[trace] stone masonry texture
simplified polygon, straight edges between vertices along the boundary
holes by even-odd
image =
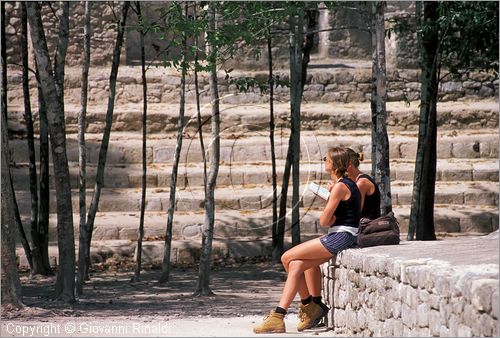
[[[328,325],[337,333],[348,336],[444,336],[461,337],[484,336],[498,336],[499,286],[499,264],[498,231],[487,236],[424,242],[419,241],[409,242],[403,241],[399,246],[386,246],[358,249],[349,249],[342,252],[334,259],[322,266],[323,278],[323,295],[331,308],[328,318]]]

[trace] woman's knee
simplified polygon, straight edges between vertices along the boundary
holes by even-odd
[[[289,264],[291,260],[291,256],[288,252],[283,253],[281,257],[281,261],[286,270],[287,269]]]
[[[302,274],[304,271],[304,265],[302,261],[300,260],[293,260],[288,263],[289,272],[288,270],[289,275],[292,274]]]

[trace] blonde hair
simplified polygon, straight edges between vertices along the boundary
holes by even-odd
[[[336,176],[344,178],[348,176],[347,172],[347,168],[349,164],[349,156],[347,151],[343,148],[337,147],[332,147],[334,148],[329,148],[327,154],[332,163],[333,172]]]
[[[356,152],[350,148],[347,148],[345,149],[349,157],[349,159],[351,163],[354,167],[359,168],[360,162],[363,161],[364,157],[364,155],[365,154]]]

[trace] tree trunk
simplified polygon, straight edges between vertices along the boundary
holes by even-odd
[[[277,196],[277,181],[276,164],[275,145],[274,134],[275,130],[274,111],[274,90],[273,69],[272,46],[272,37],[270,28],[268,28],[267,48],[268,50],[268,66],[269,76],[268,80],[269,86],[269,94],[270,122],[269,120],[270,132],[271,158],[272,164],[272,183],[273,191],[272,212],[273,216],[272,227],[272,252],[274,253],[278,244],[277,231],[278,214],[277,213],[277,205],[278,201]],[[273,262],[279,262],[280,257],[273,257]]]
[[[294,191],[292,197],[292,245],[300,244],[300,226],[299,199],[298,199],[300,179],[300,115],[302,94],[307,76],[307,69],[310,58],[310,53],[314,44],[314,33],[306,33],[306,43],[302,47],[303,31],[303,12],[299,12],[299,23],[296,31],[294,20],[296,19],[291,18],[290,27],[291,38],[290,45],[290,93],[291,115],[292,125],[284,171],[280,201],[280,208],[276,233],[277,243],[273,251],[273,261],[279,264],[284,248],[284,239],[286,216],[286,206],[288,187],[292,163],[294,167],[293,181]],[[308,31],[313,31],[316,24],[316,15],[314,10],[307,10],[307,23]],[[295,48],[297,48],[297,56],[295,56]],[[294,66],[292,60],[296,60]]]
[[[24,306],[22,302],[22,291],[18,273],[16,258],[15,247],[16,240],[15,231],[14,200],[14,194],[10,175],[7,118],[7,73],[5,19],[5,2],[0,2],[1,30],[1,113],[1,133],[2,137],[1,144],[1,195],[2,197],[1,210],[1,295],[2,313],[4,308],[20,308]]]
[[[36,55],[36,61],[38,66],[43,95],[46,100],[54,170],[57,207],[57,227],[58,233],[59,267],[56,284],[56,298],[68,302],[74,302],[75,262],[75,250],[73,220],[72,215],[71,188],[68,164],[66,153],[66,138],[64,120],[64,113],[60,103],[62,98],[58,97],[58,92],[53,74],[41,19],[40,6],[37,2],[27,2],[28,18],[31,28],[31,33]],[[58,55],[65,48],[61,46],[58,50]],[[64,62],[64,58],[57,57],[59,61]],[[62,16],[61,20],[68,21],[67,15],[64,19]]]
[[[434,215],[434,203],[436,172],[436,153],[437,131],[436,117],[437,109],[438,79],[438,58],[439,40],[437,23],[438,17],[438,2],[424,2],[424,21],[427,27],[419,38],[419,44],[422,55],[421,70],[422,74],[420,115],[419,120],[419,129],[417,153],[416,158],[411,211],[408,235],[408,240],[413,240],[416,231],[416,240],[435,240]],[[417,7],[417,20],[420,19],[419,7]],[[416,27],[421,28],[421,24]]]
[[[140,35],[141,63],[142,84],[143,90],[143,114],[142,127],[143,135],[142,150],[142,167],[143,171],[142,176],[142,185],[141,204],[139,230],[139,234],[136,251],[136,266],[133,278],[132,279],[133,282],[139,282],[140,280],[141,265],[142,259],[142,243],[144,235],[144,218],[146,202],[147,176],[147,161],[146,163],[147,151],[147,84],[145,62],[144,39],[144,35],[145,33],[143,28],[141,28]],[[136,5],[138,20],[142,24],[141,4],[137,0]]]
[[[371,175],[374,179],[376,176],[376,169],[377,137],[377,61],[377,38],[376,29],[377,25],[376,18],[376,6],[373,2],[371,5],[371,27],[370,31],[371,45],[371,57],[372,61],[371,74],[371,95],[370,99],[371,117]]]
[[[89,236],[88,229],[86,223],[86,158],[85,137],[86,117],[88,97],[88,80],[90,59],[91,25],[90,17],[91,9],[91,1],[84,2],[85,10],[84,34],[82,76],[81,101],[81,106],[78,118],[78,135],[79,157],[79,230],[78,272],[77,276],[76,291],[77,295],[83,294],[83,285],[85,280],[86,264],[86,246]]]
[[[273,250],[272,256],[275,263],[281,263],[281,256],[284,251],[284,240],[286,217],[286,212],[287,196],[289,181],[291,171],[292,149],[291,138],[290,136],[288,147],[283,176],[279,206],[280,206],[279,211],[278,221],[276,233],[276,245]]]
[[[50,197],[49,174],[49,139],[48,122],[46,106],[42,91],[39,73],[37,66],[35,62],[35,71],[37,82],[38,101],[40,124],[40,176],[39,215],[38,219],[39,223],[38,227],[40,248],[42,259],[45,269],[49,274],[53,273],[49,262],[48,245],[49,218],[50,214]]]
[[[211,92],[212,109],[211,124],[213,141],[211,145],[210,160],[210,168],[207,180],[207,195],[205,201],[205,223],[202,232],[202,244],[199,267],[198,282],[195,294],[200,295],[212,295],[213,293],[209,285],[210,279],[211,259],[215,212],[215,197],[214,197],[216,182],[218,174],[220,157],[220,118],[219,99],[216,64],[217,56],[217,47],[213,44],[215,39],[212,39],[208,47],[208,59],[211,64],[211,68],[209,80],[209,84]],[[216,3],[209,3],[210,29],[209,34],[216,35]]]
[[[302,78],[304,69],[302,67],[302,46],[304,13],[300,12],[298,15],[298,22],[296,24],[294,15],[290,19],[290,30],[291,34],[289,50],[290,52],[290,97],[291,119],[291,132],[290,139],[292,171],[292,182],[293,186],[292,199],[292,246],[300,244],[300,216],[299,211],[300,203],[299,199],[300,171],[300,119],[301,103],[303,83]]]
[[[160,283],[164,283],[169,280],[171,247],[173,222],[176,198],[176,189],[180,156],[182,148],[185,107],[185,102],[187,62],[188,45],[187,44],[187,33],[184,32],[183,37],[182,64],[181,65],[182,69],[181,74],[180,95],[177,139],[171,176],[169,200],[168,215],[165,240],[164,255],[162,265],[162,272],[159,281]],[[185,1],[185,17],[188,18],[188,3]]]
[[[194,58],[195,58],[194,62],[195,66],[194,72],[195,90],[196,101],[197,117],[198,129],[203,165],[203,176],[204,198],[206,201],[207,195],[207,161],[205,151],[202,128],[205,122],[202,122],[201,115],[200,99],[200,95],[198,77],[198,71],[196,67],[199,63],[199,53],[198,49],[199,45],[198,35],[195,38],[195,43],[196,49]],[[197,20],[196,7],[196,3],[194,6],[194,16]]]
[[[116,93],[116,84],[117,76],[120,60],[121,49],[124,37],[127,14],[130,4],[129,2],[123,2],[121,17],[118,26],[118,33],[113,53],[113,57],[110,77],[109,82],[109,95],[106,116],[105,128],[103,134],[99,155],[97,171],[95,183],[94,192],[88,214],[87,219],[87,229],[89,236],[88,241],[86,244],[86,252],[85,275],[88,276],[88,270],[90,266],[90,248],[95,218],[104,181],[104,172],[112,124],[113,119],[114,105]]]
[[[387,131],[387,118],[386,101],[387,97],[386,84],[385,38],[385,28],[384,11],[386,4],[380,1],[372,3],[374,7],[375,19],[376,51],[376,76],[376,135],[375,142],[376,146],[375,161],[375,179],[379,187],[381,196],[381,214],[384,215],[392,211],[392,204],[390,180],[389,149],[389,141]]]
[[[38,189],[35,150],[33,122],[31,109],[28,70],[28,52],[27,37],[28,33],[26,8],[25,3],[21,3],[21,39],[23,73],[22,77],[23,85],[24,107],[25,111],[24,117],[26,126],[29,160],[29,176],[31,199],[30,226],[30,230],[32,241],[31,253],[33,258],[33,265],[31,268],[31,275],[41,274],[44,275],[46,274],[40,250],[38,223]]]
[[[6,87],[6,78],[5,49],[2,47],[2,101],[1,126],[2,130],[1,157],[1,191],[2,197],[1,212],[1,298],[2,308],[20,308],[24,306],[22,302],[22,291],[18,273],[15,249],[15,224],[16,222],[14,214],[14,192],[12,189],[9,164],[9,159],[8,136],[6,114],[6,96],[4,96],[4,91]],[[4,22],[5,15],[4,2],[1,2],[2,22]],[[4,28],[6,26],[2,24],[2,45],[5,40]]]

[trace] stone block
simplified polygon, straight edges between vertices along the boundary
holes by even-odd
[[[148,211],[162,211],[162,205],[161,198],[146,198],[146,203],[145,210]]]
[[[472,337],[472,329],[469,327],[459,323],[457,331],[457,336],[460,337]]]
[[[474,325],[479,319],[479,314],[472,304],[468,303],[464,305],[463,316],[462,315],[463,320],[463,324],[470,327],[474,327]]]
[[[445,326],[442,325],[440,328],[439,333],[439,337],[454,337],[451,333],[449,329]]]
[[[480,157],[485,158],[497,158],[499,153],[499,146],[498,142],[486,141],[480,143]]]
[[[499,291],[498,289],[494,291],[491,299],[492,305],[492,310],[491,314],[494,319],[498,319],[499,309]]]
[[[445,158],[450,158],[454,156],[452,156],[452,152],[453,144],[449,141],[443,141],[439,140],[437,144],[437,157],[440,158],[444,159]]]
[[[184,237],[194,237],[200,235],[202,225],[200,224],[188,224],[190,225],[186,225],[183,227],[181,232]]]
[[[429,316],[430,308],[428,304],[424,303],[418,305],[417,310],[417,323],[419,327],[427,327],[429,324]]]
[[[239,200],[240,202],[240,208],[243,210],[260,210],[261,208],[261,200],[260,195],[258,196],[240,196]]]
[[[452,148],[452,156],[455,158],[479,158],[480,156],[480,144],[477,140],[476,142],[469,142],[465,143],[461,142],[457,143],[453,143]]]
[[[438,311],[434,310],[430,310],[428,318],[428,320],[430,332],[433,336],[435,336],[439,335],[441,324],[441,319]]]
[[[460,230],[463,232],[475,232],[488,233],[494,230],[493,224],[492,223],[492,215],[487,213],[479,214],[471,215],[468,217],[464,217],[460,218]],[[495,218],[498,216],[493,216]]]
[[[158,147],[160,148],[155,148],[153,151],[153,162],[156,163],[173,163],[174,156],[175,152],[175,148],[173,147]]]
[[[474,191],[472,192],[466,192],[465,194],[465,198],[464,203],[467,205],[487,205],[494,206],[498,204],[498,192],[484,191]]]
[[[119,230],[119,239],[122,240],[129,240],[136,241],[139,237],[138,228],[123,228]]]
[[[133,188],[137,188],[142,187],[142,174],[132,174],[128,175],[128,183],[127,187]],[[158,185],[158,177],[156,173],[154,174],[148,173],[146,177],[146,181],[147,187],[157,187]]]
[[[471,290],[472,294],[472,298],[471,302],[478,311],[485,312],[487,313],[491,311],[492,303],[492,296],[495,290],[498,290],[498,280],[492,279],[480,279],[472,281]]]
[[[92,238],[95,240],[112,240],[119,239],[119,228],[117,227],[107,226],[105,227],[95,227],[93,233]]]
[[[402,305],[401,314],[401,318],[404,325],[410,328],[414,328],[417,323],[416,308],[417,307],[413,308],[404,303]]]
[[[446,298],[441,298],[440,302],[439,311],[441,322],[442,325],[448,325],[448,322],[452,311],[451,307]]]
[[[442,169],[441,172],[441,180],[444,181],[471,181],[473,176],[472,169],[466,168],[468,169],[461,169],[457,168],[451,169],[452,168],[448,169]]]
[[[391,321],[391,322],[393,326],[393,336],[396,337],[402,337],[403,335],[403,324],[402,322],[398,320],[393,320],[395,321]]]
[[[474,168],[472,172],[474,182],[475,181],[487,181],[498,182],[499,180],[499,172],[498,168],[481,168],[474,165]]]

